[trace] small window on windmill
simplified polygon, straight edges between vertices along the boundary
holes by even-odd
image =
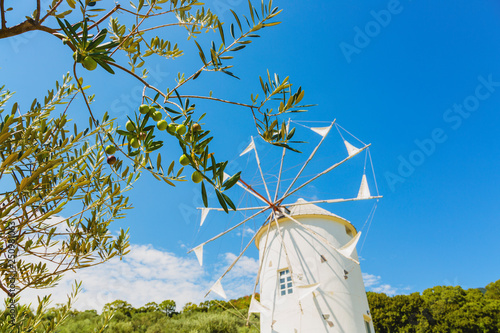
[[[320,254],[322,255],[320,255],[321,263],[327,262],[327,260],[324,255]]]
[[[364,320],[365,325],[366,333],[372,333],[371,326],[370,327],[371,317],[368,316],[363,314]]]
[[[292,294],[293,292],[293,288],[291,275],[290,270],[288,268],[278,271],[279,286],[279,290],[280,296],[284,296],[288,294]]]
[[[347,236],[348,234],[351,238],[352,237],[354,236],[352,231],[351,228],[349,228],[346,224],[345,228]]]
[[[369,322],[365,321],[365,325],[366,331],[367,333],[371,333],[371,330]]]

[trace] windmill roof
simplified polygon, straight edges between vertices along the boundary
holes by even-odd
[[[350,224],[350,222],[343,218],[324,209],[316,205],[309,203],[302,198],[300,198],[296,201],[295,205],[289,206],[290,214],[291,216],[310,215],[317,215],[332,216],[339,219],[343,220]]]
[[[354,234],[357,234],[356,228],[347,220],[318,206],[308,202],[300,197],[292,206],[288,206],[289,213],[287,214],[293,217],[309,215],[307,216],[326,216],[335,221],[342,223],[351,229]],[[264,233],[267,228],[261,228],[257,233],[255,241],[257,248],[259,248],[260,234]],[[278,220],[289,220],[286,216],[282,215]]]

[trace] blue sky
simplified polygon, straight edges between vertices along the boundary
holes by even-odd
[[[465,288],[482,287],[500,277],[498,234],[500,188],[498,134],[500,98],[500,47],[498,40],[500,5],[495,2],[443,1],[372,1],[275,1],[283,11],[280,17],[281,25],[263,30],[260,38],[236,55],[235,70],[241,81],[212,74],[195,86],[195,91],[248,102],[252,93],[259,93],[258,75],[265,75],[267,68],[306,90],[304,102],[318,104],[307,113],[293,116],[296,121],[336,121],[364,142],[369,143],[380,194],[385,197],[380,201],[362,250],[362,271],[367,274],[367,289],[399,293],[421,291],[436,285],[460,285]],[[175,267],[196,264],[194,256],[186,250],[241,219],[241,215],[210,214],[203,228],[199,228],[199,214],[191,209],[200,205],[199,186],[187,182],[173,189],[145,175],[130,194],[135,209],[115,226],[129,228],[136,255],[127,262],[145,263],[138,253],[152,253],[172,259]],[[56,39],[39,31],[11,40],[0,40],[0,82],[17,93],[17,100],[27,106],[72,67],[71,52]],[[220,159],[228,159],[235,168],[243,170],[243,178],[258,183],[255,164],[249,155],[237,157],[256,133],[248,110],[222,105],[197,103],[198,109],[208,113],[205,122],[216,136],[211,146]],[[128,105],[140,104],[136,97],[137,83],[123,75],[111,77],[102,70],[84,73],[86,81],[98,95],[94,108],[101,113],[106,110],[121,121],[134,110]],[[251,232],[241,230],[207,247],[204,268],[184,273],[181,278],[191,281],[192,299],[197,301],[232,255],[237,255],[242,243],[251,239]],[[304,199],[356,196],[365,158],[361,155],[302,193]],[[174,61],[152,62],[150,82],[164,86],[171,85],[180,67],[187,72],[200,64],[196,53]],[[309,175],[336,162],[346,154],[336,131],[332,132],[311,166],[304,174]],[[323,207],[351,221],[358,229],[362,228],[373,203],[323,205]],[[243,0],[205,1],[223,21],[231,21],[230,9],[246,13],[248,6]],[[310,143],[302,148],[305,156],[293,156],[287,162],[290,167],[302,161],[320,138],[299,124],[296,135]],[[275,158],[281,153],[257,142],[267,177],[271,179],[276,173]],[[258,253],[252,246],[239,273],[230,284],[251,276]],[[164,150],[165,158],[178,158],[181,150],[171,141]],[[241,199],[244,206],[256,203],[236,190],[231,192],[235,202]],[[178,297],[172,289],[165,288],[161,297]],[[251,293],[235,287],[231,297]],[[138,273],[131,281],[151,280]],[[84,112],[74,108],[73,117],[78,120]],[[168,286],[176,286],[165,276],[160,278]],[[245,226],[255,231],[259,220]],[[194,51],[194,45],[186,43],[185,51]],[[173,36],[184,39],[181,31],[173,31]],[[111,271],[116,263],[99,272]],[[176,275],[171,271],[157,274]],[[373,179],[368,178],[373,191]]]

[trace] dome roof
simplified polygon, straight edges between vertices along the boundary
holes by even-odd
[[[295,203],[295,204],[287,207],[290,211],[289,215],[293,216],[308,215],[316,215],[331,216],[344,221],[351,224],[349,221],[320,207],[316,205],[312,204],[308,202],[302,198],[299,198]]]
[[[322,208],[307,201],[301,198],[299,198],[295,203],[286,207],[288,209],[287,214],[293,217],[304,216],[324,216],[329,218],[330,220],[342,223],[343,224],[352,231],[353,235],[357,233],[356,228],[347,220]],[[265,232],[266,228],[262,227],[257,233],[255,241],[257,248],[259,248],[259,243],[261,235]],[[285,222],[289,219],[283,214],[279,214],[282,215],[278,217],[279,220]]]

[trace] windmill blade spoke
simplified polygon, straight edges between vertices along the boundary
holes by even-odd
[[[309,157],[306,161],[285,192],[283,196],[284,197],[286,197],[288,193],[294,184],[300,176],[304,170],[307,165],[311,160],[314,156],[319,148],[321,146],[327,135],[324,135]],[[329,127],[328,132],[329,132],[335,123],[335,119]]]
[[[269,202],[271,201],[271,197],[268,189],[267,184],[265,180],[261,166],[260,161],[258,154],[257,147],[256,149],[255,143],[254,145],[254,149],[257,165],[263,182],[267,195]],[[253,136],[252,138],[252,144],[253,142],[254,144]]]
[[[274,202],[276,202],[278,195],[281,179],[282,172],[285,154],[286,153],[286,149],[287,148],[283,147],[282,155],[281,159],[280,166],[277,183],[276,186],[275,195],[273,201]],[[287,133],[290,123],[291,120],[289,118],[287,126]]]
[[[239,255],[219,278],[218,281],[221,281],[224,277],[236,264],[246,251],[250,245],[255,239],[258,233],[255,233],[251,239],[244,248]],[[211,291],[211,290],[209,290],[206,294],[205,296],[206,298]]]
[[[287,264],[289,268],[292,280],[292,282],[295,286],[294,276],[291,263],[288,255],[288,251],[287,251],[283,235],[279,226],[278,220],[276,216],[273,211],[273,219],[275,223],[276,227],[277,230],[280,237],[281,243],[282,246],[284,251]]]
[[[265,211],[270,208],[269,206],[264,208],[258,212],[249,217],[245,219],[241,222],[223,232],[204,242],[198,245],[198,246],[207,244],[207,243],[211,242],[224,235],[235,229],[251,219],[257,216]],[[194,251],[194,248],[190,250],[187,253]]]
[[[369,144],[368,144],[357,152],[347,157],[343,160],[333,165],[304,183],[292,191],[287,194],[283,195],[281,199],[279,201],[281,202],[286,198],[299,190],[310,183],[323,175],[324,175],[341,165],[357,155],[366,149],[371,145]]]
[[[275,194],[273,202],[275,202],[277,199],[280,185],[282,172],[283,164],[286,151],[286,148],[283,148],[282,156],[281,159],[280,166],[277,183],[276,186]]]
[[[336,199],[328,199],[322,200],[310,201],[302,203],[298,202],[294,203],[285,204],[279,205],[283,207],[295,206],[311,204],[322,203],[337,203],[355,201],[366,200],[379,199],[383,197],[381,196],[370,196],[372,197],[362,198],[350,198],[346,199],[342,198]]]
[[[267,208],[270,206],[257,206],[255,207],[249,207],[237,208],[236,212],[237,211],[242,211],[253,210],[257,210]],[[224,211],[224,209],[222,208],[217,208],[213,207],[215,208],[205,208],[205,209],[216,211]],[[196,208],[200,210],[203,209],[205,207],[198,207]]]
[[[297,285],[296,281],[295,280],[295,276],[293,272],[293,268],[291,263],[283,236],[281,230],[279,226],[278,220],[275,213],[273,211],[273,218],[278,232],[280,237],[282,246],[285,254],[285,256],[290,273],[290,276],[292,280],[292,285]],[[299,299],[298,303],[301,310],[302,312],[302,304],[300,300]]]
[[[271,203],[254,190],[253,189],[252,187],[245,182],[240,178],[236,184],[240,187],[260,200],[268,205],[271,205]],[[224,180],[229,179],[230,177],[228,174],[224,173]]]
[[[271,223],[267,223],[266,239],[265,242],[264,247],[262,250],[262,254],[259,254],[260,257],[259,264],[258,272],[256,278],[252,295],[252,297],[254,297],[260,278],[260,276],[262,269],[267,247],[269,234]],[[249,312],[248,314],[247,321],[247,325],[250,319],[251,312]],[[255,233],[258,234],[260,230],[260,229]],[[261,227],[262,229],[265,225],[265,224]]]

